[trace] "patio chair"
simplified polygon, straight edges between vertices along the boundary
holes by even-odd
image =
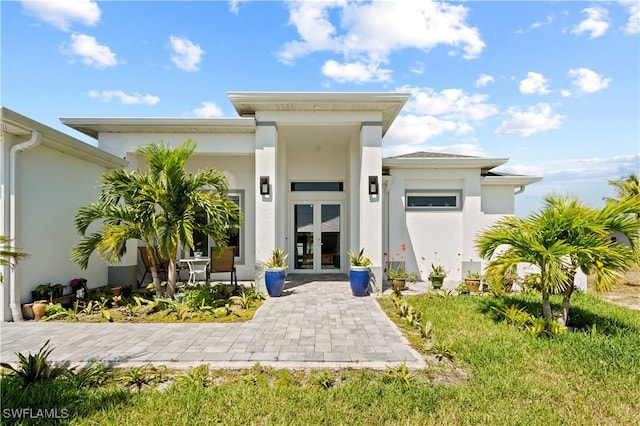
[[[217,248],[212,247],[210,250],[210,258],[209,269],[207,272],[207,277],[212,273],[217,273],[230,272],[230,283],[236,286],[238,285],[235,265],[235,246],[227,246],[224,251],[220,254],[217,253]]]
[[[144,281],[147,275],[151,273],[151,268],[152,264],[151,255],[155,256],[156,270],[161,280],[163,279],[166,280],[167,274],[167,268],[168,262],[164,264],[159,260],[157,255],[149,250],[146,246],[139,246],[138,249],[145,269],[144,273],[142,277],[138,283],[138,287],[140,287]]]

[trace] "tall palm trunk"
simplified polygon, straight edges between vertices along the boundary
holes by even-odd
[[[168,269],[168,279],[166,291],[166,298],[173,298],[175,291],[175,287],[177,279],[177,267],[175,258],[171,258],[169,262]]]
[[[153,283],[156,293],[156,297],[162,297],[163,292],[156,261],[156,257],[153,253],[152,248],[148,243],[146,247],[149,254],[149,258],[151,265],[150,269]]]

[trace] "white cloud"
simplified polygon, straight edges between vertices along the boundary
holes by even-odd
[[[640,33],[640,2],[637,0],[627,0],[625,1],[620,1],[620,3],[628,7],[629,17],[624,29],[627,34],[632,35]]]
[[[587,18],[580,22],[581,23],[572,29],[571,33],[579,35],[585,33],[589,33],[589,38],[592,39],[599,37],[605,34],[609,26],[608,16],[608,12],[606,9],[599,7],[590,7],[582,10],[582,13],[587,15]]]
[[[99,44],[94,37],[83,34],[70,34],[71,43],[69,49],[63,46],[62,51],[65,54],[72,56],[79,56],[84,64],[102,69],[115,66],[119,63],[115,55],[108,46]]]
[[[127,94],[120,90],[115,90],[98,92],[98,91],[93,90],[89,92],[89,97],[99,99],[105,102],[110,102],[113,98],[119,99],[122,104],[127,105],[137,104],[150,105],[155,105],[160,101],[159,97],[148,94],[144,95],[136,93],[132,94]]]
[[[612,78],[605,78],[594,71],[587,68],[578,68],[569,70],[568,75],[573,78],[572,83],[583,93],[593,93],[607,88]]]
[[[282,63],[293,63],[296,59],[315,52],[324,51],[333,52],[342,56],[342,61],[332,59],[325,64],[322,71],[329,77],[341,82],[389,81],[390,69],[377,69],[388,63],[390,52],[410,48],[427,51],[438,46],[449,46],[462,51],[463,57],[469,59],[479,56],[485,46],[477,28],[468,26],[466,20],[468,10],[465,6],[429,1],[394,2],[386,1],[365,3],[339,0],[323,2],[287,2],[290,12],[290,24],[296,27],[300,39],[285,43],[278,55]],[[339,28],[333,21],[339,22]]]
[[[481,74],[476,81],[475,84],[476,87],[484,87],[486,86],[490,83],[495,82],[495,78],[490,75],[486,74]]]
[[[548,94],[551,92],[547,86],[548,82],[544,75],[539,73],[533,72],[528,72],[527,77],[520,82],[519,87],[520,92],[524,94]]]
[[[192,110],[192,115],[196,117],[219,117],[224,115],[222,111],[214,102],[206,101],[202,103],[202,107]]]
[[[359,62],[351,63],[345,63],[341,64],[333,60],[329,60],[323,65],[322,70],[323,75],[331,78],[338,82],[342,83],[351,82],[360,84],[374,82],[387,82],[391,80],[391,70],[380,68],[378,63],[363,63]]]
[[[481,121],[498,113],[498,109],[494,105],[487,103],[488,97],[487,95],[476,94],[468,95],[461,89],[445,89],[439,92],[429,88],[411,87],[405,86],[398,89],[400,91],[406,91],[410,92],[412,96],[405,106],[404,111],[426,115],[441,116],[445,119],[459,121]]]
[[[555,19],[555,18],[554,14],[551,14],[546,17],[546,20],[542,21],[543,20],[536,21],[531,24],[529,28],[525,29],[521,29],[514,31],[518,34],[522,34],[530,32],[531,30],[539,28],[543,26],[551,24]]]
[[[425,69],[424,64],[420,62],[415,63],[410,69],[411,72],[418,75],[422,75],[424,73]]]
[[[22,6],[25,12],[30,15],[46,22],[63,31],[69,31],[73,22],[77,22],[83,25],[90,26],[94,26],[100,21],[101,11],[96,2],[89,0],[48,0],[46,1],[22,0]]]
[[[562,120],[566,117],[559,114],[554,114],[551,107],[548,103],[540,103],[524,110],[518,107],[512,107],[508,109],[507,113],[510,117],[502,122],[500,126],[495,132],[495,134],[502,135],[519,135],[527,137],[540,132],[561,128]]]
[[[171,60],[178,68],[189,72],[198,70],[199,64],[205,52],[197,45],[192,42],[187,38],[179,37],[171,35],[169,39],[170,39],[171,48],[173,52],[171,56]]]
[[[500,170],[511,173],[519,174],[544,176],[545,180],[564,181],[569,181],[590,178],[595,178],[605,181],[612,179],[616,179],[634,172],[640,163],[640,154],[631,154],[629,155],[621,155],[610,157],[598,157],[567,159],[551,161],[533,166],[531,165],[505,165],[500,167]]]
[[[239,12],[239,4],[245,2],[249,0],[230,0],[229,5],[229,11],[237,15]]]

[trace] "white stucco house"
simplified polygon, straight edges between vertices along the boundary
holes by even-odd
[[[507,162],[507,158],[485,158],[420,152],[383,159],[383,138],[409,97],[408,93],[371,93],[231,92],[227,95],[239,116],[231,118],[142,118],[72,117],[60,118],[64,124],[97,140],[95,151],[111,161],[110,165],[96,164],[96,170],[77,180],[91,187],[60,220],[71,220],[77,207],[93,200],[100,167],[144,167],[143,160],[134,155],[136,148],[151,142],[163,142],[175,146],[190,138],[197,143],[197,152],[187,164],[188,169],[215,168],[224,172],[229,182],[230,194],[244,212],[244,222],[233,244],[237,246],[236,266],[239,279],[252,280],[258,276],[256,266],[268,258],[274,248],[284,248],[289,254],[289,273],[347,273],[349,268],[347,252],[365,248],[365,254],[372,259],[376,290],[381,288],[386,261],[404,261],[408,270],[420,273],[426,281],[430,263],[443,263],[449,272],[448,281],[459,281],[468,269],[480,269],[481,262],[473,247],[474,235],[500,217],[514,213],[514,199],[527,185],[540,181],[541,177],[500,174],[491,170]],[[138,255],[133,241],[117,276],[124,277],[138,274]],[[36,283],[25,279],[21,284],[29,287]]]

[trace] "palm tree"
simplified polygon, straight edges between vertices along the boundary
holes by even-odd
[[[509,268],[513,268],[519,263],[528,263],[539,266],[542,284],[542,298],[543,316],[547,319],[552,319],[550,294],[564,293],[561,321],[566,322],[568,316],[570,299],[573,292],[573,279],[579,267],[585,273],[596,273],[597,289],[604,290],[615,284],[621,273],[629,268],[629,260],[638,255],[635,246],[630,247],[612,242],[609,237],[611,231],[619,231],[626,235],[633,235],[638,229],[638,222],[629,216],[629,212],[640,212],[638,205],[631,200],[620,202],[608,202],[603,209],[595,209],[587,206],[574,197],[549,196],[545,199],[543,208],[525,219],[514,217],[505,217],[482,233],[476,240],[476,247],[483,258],[490,259],[486,269],[487,274],[501,275]]]
[[[617,199],[633,198],[640,199],[640,181],[638,175],[634,174],[629,175],[621,180],[612,180],[608,181],[609,184],[615,187]]]
[[[153,247],[155,240],[155,212],[143,194],[147,180],[143,174],[138,171],[115,170],[102,177],[100,197],[97,202],[81,208],[77,212],[74,223],[76,230],[84,237],[71,251],[71,259],[83,269],[87,269],[90,256],[95,251],[110,264],[118,263],[126,252],[126,242],[132,239],[140,240],[149,248]],[[151,273],[157,296],[161,295],[162,289],[154,258],[152,257]],[[100,230],[87,235],[88,228],[95,222],[102,222]]]
[[[8,266],[13,269],[17,263],[22,259],[29,257],[29,254],[20,251],[13,247],[12,240],[3,235],[0,235],[0,266]],[[3,281],[3,275],[0,271],[0,283],[4,282]]]
[[[145,157],[150,172],[144,176],[148,179],[143,191],[144,196],[148,198],[147,203],[153,202],[155,212],[154,229],[156,233],[160,255],[169,260],[168,272],[167,297],[173,297],[177,275],[176,262],[179,247],[193,247],[193,234],[197,231],[204,233],[212,239],[214,246],[225,247],[230,233],[237,230],[242,219],[238,206],[228,198],[228,187],[227,180],[221,172],[212,169],[200,170],[194,175],[185,172],[185,164],[195,151],[197,145],[191,140],[187,140],[173,151],[167,145],[152,144],[141,147],[135,152]]]
[[[118,263],[126,251],[126,242],[131,239],[141,240],[149,249],[158,246],[160,256],[170,260],[166,293],[162,290],[153,255],[151,271],[157,296],[173,297],[177,275],[176,260],[179,247],[193,247],[193,231],[199,231],[210,236],[216,246],[225,246],[230,231],[238,228],[241,219],[238,206],[227,197],[227,181],[218,170],[201,170],[194,175],[186,173],[184,168],[187,160],[195,152],[196,144],[189,139],[174,150],[165,145],[152,144],[139,148],[136,152],[144,156],[149,168],[148,172],[117,170],[103,177],[100,196],[98,202],[80,209],[76,216],[76,229],[85,237],[72,251],[72,258],[81,268],[86,268],[91,254],[95,251],[109,263]],[[96,221],[103,221],[101,231],[86,235],[87,228]]]

